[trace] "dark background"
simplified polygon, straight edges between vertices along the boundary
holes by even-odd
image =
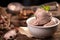
[[[18,2],[25,6],[37,5],[38,5],[49,2],[57,1],[59,4],[60,2],[59,0],[0,0],[0,6],[6,7],[9,3],[14,2]]]

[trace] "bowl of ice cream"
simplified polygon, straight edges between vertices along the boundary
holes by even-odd
[[[33,37],[36,37],[36,38],[45,38],[45,37],[49,37],[52,36],[56,31],[59,23],[60,23],[59,19],[55,18],[55,17],[51,17],[51,20],[49,22],[47,21],[46,20],[50,20],[45,18],[45,21],[41,19],[39,19],[35,17],[32,17],[28,19],[28,18],[26,22],[27,22],[27,26],[29,29],[31,33],[33,35]],[[41,16],[41,15],[39,14]],[[46,23],[46,22],[48,22]],[[48,15],[47,15],[48,16]],[[43,18],[43,17],[42,18]],[[48,17],[49,18],[49,17]],[[38,20],[38,21],[37,21]],[[41,21],[40,20],[41,20]],[[39,23],[40,22],[40,23]],[[43,24],[43,25],[42,25]]]

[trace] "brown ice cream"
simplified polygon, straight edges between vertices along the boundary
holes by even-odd
[[[52,18],[51,13],[41,8],[38,8],[35,13],[34,16],[35,14],[36,20],[35,18],[33,22],[32,20],[32,24],[35,25],[41,26],[46,24],[47,25],[51,23],[52,21],[53,23],[55,22],[51,20]]]
[[[49,26],[53,25],[57,23],[57,21],[53,19],[50,19],[52,20],[43,26]]]

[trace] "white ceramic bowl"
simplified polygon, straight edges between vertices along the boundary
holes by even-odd
[[[37,38],[43,38],[51,36],[56,32],[58,24],[60,23],[59,19],[58,19],[54,17],[52,17],[53,21],[56,21],[57,23],[53,25],[44,27],[42,26],[35,26],[30,24],[30,22],[34,19],[36,18],[34,17],[32,17],[28,19],[27,19],[26,23],[27,21],[27,26],[29,29],[32,35]]]

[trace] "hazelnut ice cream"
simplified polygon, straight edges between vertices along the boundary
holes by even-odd
[[[47,11],[41,8],[38,8],[35,13],[35,15],[34,13],[36,20],[35,18],[32,22],[33,25],[44,25],[50,22],[52,17],[50,12]]]
[[[52,14],[48,11],[47,11],[42,8],[38,8],[35,13],[34,16],[35,14],[35,20],[34,18],[31,22],[30,21],[31,25],[40,26],[48,26],[56,24],[56,21],[53,21],[52,18]]]

